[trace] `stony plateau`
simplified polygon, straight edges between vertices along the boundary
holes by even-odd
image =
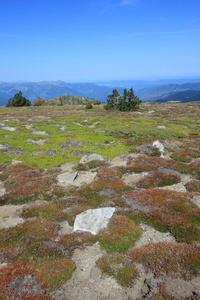
[[[103,300],[178,299],[200,299],[200,140],[199,103],[182,104],[172,103],[142,103],[140,111],[128,113],[104,111],[101,105],[88,111],[78,106],[69,107],[61,106],[48,107],[0,108],[0,294],[0,299],[49,299],[63,300],[68,299]]]

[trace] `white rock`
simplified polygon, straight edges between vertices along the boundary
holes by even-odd
[[[111,207],[106,207],[104,208],[94,209],[90,209],[76,216],[73,231],[85,231],[90,232],[95,235],[99,232],[99,230],[106,228],[109,222],[115,211],[115,208]]]
[[[17,127],[13,127],[5,126],[7,127],[2,127],[2,129],[7,130],[13,132],[11,131],[16,131]]]
[[[89,162],[93,160],[98,160],[103,161],[104,159],[101,155],[93,153],[93,154],[87,156],[87,155],[82,157],[80,161],[80,163],[85,163]]]
[[[39,139],[40,140],[35,140],[31,138],[30,138],[26,141],[31,142],[38,145],[44,145],[47,140]]]
[[[15,164],[22,163],[24,162],[20,161],[13,159],[12,161],[12,165]]]
[[[0,150],[8,149],[7,148],[5,145],[1,144],[0,145]]]
[[[157,140],[153,142],[153,147],[156,147],[159,151],[161,153],[161,157],[164,157],[163,153],[164,155],[164,147],[162,143],[161,143]]]
[[[46,135],[48,134],[44,131],[35,131],[31,134],[42,135]]]
[[[27,124],[23,126],[25,127],[25,128],[29,130],[34,128],[34,125],[32,124]]]
[[[58,179],[59,183],[69,183],[69,184],[74,182],[74,181],[78,175],[78,173],[76,172],[66,172],[64,173],[63,173],[57,176],[57,181]]]

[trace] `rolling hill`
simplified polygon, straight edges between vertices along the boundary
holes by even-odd
[[[93,104],[97,104],[98,102],[99,101],[90,98],[77,96],[67,95],[63,95],[61,96],[49,99],[47,102],[48,105],[87,105],[89,103]]]

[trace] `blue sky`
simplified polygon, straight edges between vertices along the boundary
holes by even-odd
[[[11,0],[9,1],[2,1],[0,10],[1,14],[0,21],[0,81],[16,81],[21,80],[30,81],[53,80],[61,80],[69,82],[89,82],[112,80],[168,78],[185,77],[200,77],[200,0],[194,0],[87,0],[59,0],[55,1],[49,0]]]

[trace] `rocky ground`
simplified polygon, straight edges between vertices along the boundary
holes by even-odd
[[[89,299],[105,300],[109,299],[200,299],[200,147],[199,138],[200,130],[199,113],[200,103],[180,104],[146,104],[142,105],[140,111],[131,113],[108,112],[98,107],[89,112],[79,107],[66,108],[62,107],[38,108],[0,109],[0,299]]]

